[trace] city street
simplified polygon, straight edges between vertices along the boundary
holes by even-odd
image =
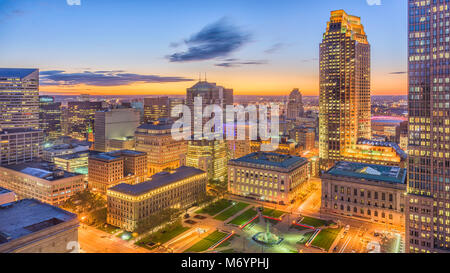
[[[80,246],[80,253],[149,253],[150,251],[144,248],[139,247],[125,241],[113,235],[83,224],[81,224],[78,230],[78,238]]]

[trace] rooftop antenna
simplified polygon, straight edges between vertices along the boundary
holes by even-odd
[[[199,82],[201,82],[201,72],[199,72]]]
[[[207,75],[205,71],[205,82],[207,82]]]

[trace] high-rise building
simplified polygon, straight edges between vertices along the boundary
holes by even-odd
[[[212,119],[209,117],[205,117],[201,114],[196,114],[194,105],[195,101],[195,98],[201,98],[202,107],[201,110],[203,114],[205,106],[216,105],[220,106],[224,113],[223,118],[225,122],[226,118],[225,111],[227,105],[233,105],[233,89],[227,89],[221,86],[216,85],[216,83],[211,83],[204,81],[200,81],[190,88],[187,89],[186,100],[186,105],[190,108],[191,112],[192,119],[191,130],[193,134],[195,129],[194,125],[196,120],[199,128],[202,130],[205,123]]]
[[[227,173],[227,166],[228,158],[227,143],[223,140],[210,141],[208,140],[200,140],[198,141],[189,141],[187,151],[185,158],[181,160],[182,164],[188,166],[203,170],[208,173],[208,179],[215,180],[225,181]]]
[[[295,89],[290,93],[287,108],[287,118],[290,119],[294,120],[304,115],[304,110],[302,98],[302,94],[300,93],[299,89]]]
[[[320,159],[324,169],[331,167],[335,161],[339,161],[344,150],[355,145],[360,138],[371,139],[370,106],[371,102],[370,93],[370,47],[360,17],[349,15],[343,10],[331,11],[331,17],[320,45],[320,82],[319,123]]]
[[[62,135],[61,120],[62,116],[61,107],[61,102],[55,102],[55,98],[51,96],[39,96],[39,115],[40,127],[44,134],[44,138],[46,141],[55,139]]]
[[[408,187],[406,235],[406,251],[413,253],[444,252],[450,251],[450,130],[450,101],[449,97],[450,87],[450,57],[449,48],[450,44],[449,21],[450,12],[448,2],[432,0],[428,1],[408,0],[409,24],[408,28],[409,76],[409,119],[408,168]]]
[[[140,122],[140,115],[139,111],[132,108],[125,108],[121,109],[114,109],[96,112],[95,115],[95,124],[94,130],[95,134],[94,143],[94,150],[102,152],[107,152],[115,150],[123,150],[123,147],[128,147],[128,149],[134,149],[134,133]]]
[[[42,153],[43,134],[39,127],[39,69],[18,69],[0,68],[0,165],[21,164],[19,163],[28,162],[40,157]]]
[[[105,106],[103,102],[79,101],[72,101],[68,103],[65,122],[67,127],[67,135],[80,140],[87,140],[89,133],[92,133],[94,129],[95,114],[97,111],[101,111],[105,109]]]
[[[146,123],[155,121],[162,118],[168,118],[170,114],[169,105],[169,98],[167,97],[159,97],[155,98],[145,98],[144,101],[144,120]]]
[[[138,127],[135,133],[136,145],[136,150],[139,151],[146,152],[148,156],[148,166],[149,176],[166,170],[175,169],[180,167],[180,159],[187,151],[187,141],[183,140],[174,140],[171,133],[173,123],[166,119],[161,119],[161,120],[151,123],[144,124]]]

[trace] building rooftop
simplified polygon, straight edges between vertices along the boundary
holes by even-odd
[[[228,161],[231,163],[247,163],[259,165],[271,166],[281,168],[289,168],[297,164],[307,164],[307,159],[305,158],[288,155],[273,153],[260,152],[256,152],[247,155],[243,157]]]
[[[0,187],[0,194],[5,194],[11,192],[13,192],[9,190],[4,188]]]
[[[329,170],[325,173],[335,176],[357,178],[375,181],[379,181],[391,183],[404,184],[406,183],[406,169],[394,166],[377,165],[371,164],[359,163],[342,161],[338,162]]]
[[[34,199],[24,199],[22,200],[5,204],[0,206],[0,232],[0,245],[9,241],[20,238],[22,237],[71,220],[77,218],[77,215],[71,213],[54,206],[46,204]]]
[[[80,152],[73,153],[71,154],[67,154],[56,156],[54,157],[57,158],[63,159],[67,160],[79,158],[89,156],[91,153],[91,151],[82,151]]]
[[[171,130],[174,123],[168,120],[162,119],[157,122],[141,124],[137,129],[138,133],[139,132],[143,130]]]
[[[101,153],[91,153],[89,156],[90,158],[102,160],[107,161],[111,161],[120,159],[123,156],[138,156],[147,155],[145,154],[147,153],[138,151],[130,150],[118,150],[120,151],[116,151]]]
[[[386,147],[392,147],[400,157],[404,160],[407,158],[407,153],[402,149],[400,147],[397,143],[393,142],[378,141],[376,140],[359,139],[357,143],[358,144],[369,145],[373,146]]]
[[[45,161],[34,161],[15,165],[6,165],[1,167],[26,174],[37,178],[44,179],[48,181],[55,181],[66,178],[71,177],[78,176],[79,174],[68,172],[61,169],[57,168],[55,164]]]
[[[0,68],[0,77],[13,78],[23,78],[38,70],[39,69],[34,69],[16,68]]]
[[[134,196],[138,196],[144,194],[153,190],[184,179],[205,173],[204,171],[191,167],[186,166],[182,166],[172,173],[166,172],[159,173],[152,176],[151,180],[141,183],[133,185],[123,183],[113,187],[109,188],[108,190],[130,195]]]

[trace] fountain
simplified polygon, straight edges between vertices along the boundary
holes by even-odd
[[[254,235],[252,238],[255,241],[262,244],[271,246],[280,244],[283,240],[284,239],[270,232],[270,224],[267,220],[266,222],[266,231],[264,232],[260,232]],[[260,214],[260,219],[263,219],[261,212]]]

